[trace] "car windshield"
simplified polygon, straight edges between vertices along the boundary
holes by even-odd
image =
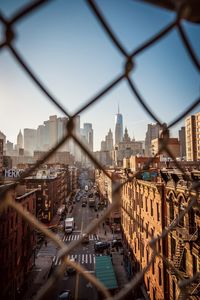
[[[63,291],[59,296],[58,300],[59,299],[68,300],[69,298],[69,291]]]

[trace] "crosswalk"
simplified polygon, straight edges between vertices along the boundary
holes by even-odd
[[[76,262],[80,264],[95,264],[96,260],[95,254],[92,254],[85,253],[81,254],[72,254],[67,256],[69,260],[70,259],[75,259]],[[53,259],[54,266],[60,265],[61,264],[61,260],[58,257],[54,256]]]
[[[67,241],[65,242],[69,241],[78,240],[82,237],[81,236],[80,234],[75,234],[77,235],[74,234],[70,234],[72,235],[65,235],[63,239],[63,241]],[[98,240],[99,239],[98,235],[92,234],[89,235],[89,239],[90,241],[94,240]]]

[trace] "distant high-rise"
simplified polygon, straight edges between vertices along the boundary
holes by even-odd
[[[155,139],[159,137],[160,130],[162,130],[161,126],[157,123],[155,124],[148,124],[145,140],[145,156],[152,156],[151,142],[154,138]]]
[[[185,127],[181,127],[180,131],[179,129],[179,134],[180,150],[180,157],[182,157],[182,158],[186,156],[186,149],[185,134]]]
[[[115,116],[115,145],[118,145],[120,141],[121,142],[123,138],[123,118],[122,114],[119,113],[119,106],[118,108],[118,112]]]
[[[33,153],[36,149],[36,135],[37,131],[34,129],[25,128],[24,131],[24,150],[26,155],[33,155]]]
[[[105,140],[101,141],[101,151],[112,151],[113,149],[113,134],[110,128],[109,131],[107,135],[105,136]]]
[[[17,150],[24,148],[23,147],[23,136],[21,130],[21,128],[17,136]]]
[[[89,149],[89,150],[93,152],[93,133],[92,124],[90,123],[84,123],[83,125],[83,129],[82,134],[84,137],[86,142]]]
[[[105,138],[106,146],[106,150],[111,151],[113,150],[113,134],[110,128],[109,131]]]
[[[2,132],[0,130],[0,139],[4,140],[3,141],[3,148],[5,151],[6,145],[6,135]]]
[[[200,129],[200,112],[197,113],[197,114],[189,116],[185,119],[185,128],[186,148],[186,159],[189,161],[195,161],[200,160],[200,133],[199,135]]]

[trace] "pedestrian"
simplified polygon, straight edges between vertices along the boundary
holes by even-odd
[[[106,229],[104,233],[106,235],[107,234],[106,231]]]
[[[103,227],[103,229],[105,225],[103,221],[103,225],[102,223]]]
[[[47,240],[45,240],[45,245],[47,248]]]

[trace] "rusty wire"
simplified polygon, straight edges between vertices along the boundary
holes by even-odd
[[[172,30],[177,29],[181,40],[188,53],[190,58],[198,72],[200,72],[200,63],[189,41],[181,23],[182,18],[193,19],[188,13],[188,8],[192,1],[172,1],[166,2],[166,6],[176,11],[176,19],[132,51],[132,53],[128,53],[123,46],[114,33],[103,14],[94,1],[88,0],[86,2],[89,7],[107,35],[116,48],[123,56],[125,60],[124,69],[118,77],[114,79],[103,88],[98,91],[95,96],[87,101],[72,115],[67,110],[51,93],[39,80],[21,54],[15,47],[14,42],[16,38],[15,30],[15,26],[18,21],[23,21],[23,19],[50,2],[47,0],[38,0],[24,6],[8,20],[0,11],[0,21],[4,28],[4,34],[2,42],[0,44],[0,50],[7,49],[24,71],[32,80],[35,84],[36,88],[40,89],[51,103],[69,118],[67,126],[67,133],[60,142],[53,147],[45,156],[32,167],[24,172],[22,176],[11,184],[0,189],[0,195],[1,199],[0,206],[1,211],[9,206],[14,209],[33,226],[38,229],[51,239],[60,248],[58,255],[63,261],[56,272],[51,276],[43,287],[39,291],[36,296],[37,300],[42,299],[54,285],[57,280],[63,275],[66,263],[73,266],[80,274],[84,276],[96,286],[102,293],[106,299],[120,300],[129,292],[138,286],[145,273],[150,267],[156,256],[161,257],[168,268],[172,268],[179,279],[179,288],[184,290],[195,280],[198,274],[189,280],[184,280],[171,262],[156,250],[155,243],[167,236],[170,232],[193,206],[197,206],[198,190],[200,186],[199,182],[193,182],[191,187],[189,193],[196,191],[196,195],[187,207],[167,229],[163,230],[159,238],[154,238],[149,231],[150,240],[149,245],[152,249],[152,253],[151,258],[147,266],[142,270],[116,295],[112,297],[103,285],[93,275],[85,273],[85,269],[81,266],[68,260],[67,253],[81,243],[81,239],[72,243],[68,246],[58,239],[56,235],[44,228],[40,222],[26,210],[22,209],[21,205],[14,200],[12,194],[12,189],[22,181],[25,177],[29,175],[44,162],[65,142],[71,137],[75,142],[97,167],[103,171],[107,177],[114,181],[109,174],[94,157],[74,133],[75,129],[75,122],[72,122],[76,116],[98,102],[98,100],[115,88],[120,81],[127,81],[130,90],[134,95],[141,106],[148,115],[163,128],[163,132],[168,130],[176,124],[195,108],[200,102],[200,98],[198,98],[166,127],[163,121],[159,119],[148,105],[148,101],[142,98],[140,93],[135,86],[134,82],[130,77],[131,73],[134,72],[134,60],[137,55],[147,49],[166,36]],[[108,208],[102,217],[88,226],[86,232],[91,233],[109,214],[113,209],[121,204],[120,196],[122,187],[128,182],[135,180],[139,172],[128,178],[121,185],[116,187],[113,193],[113,202]],[[168,137],[164,137],[159,152],[165,150],[171,157],[180,171],[187,176],[185,169],[182,166],[173,156],[167,145]],[[150,158],[147,164],[149,166],[158,153],[154,157]],[[138,224],[137,220],[133,218],[134,222]],[[198,14],[195,11],[195,19]],[[152,0],[148,2],[157,2]]]

